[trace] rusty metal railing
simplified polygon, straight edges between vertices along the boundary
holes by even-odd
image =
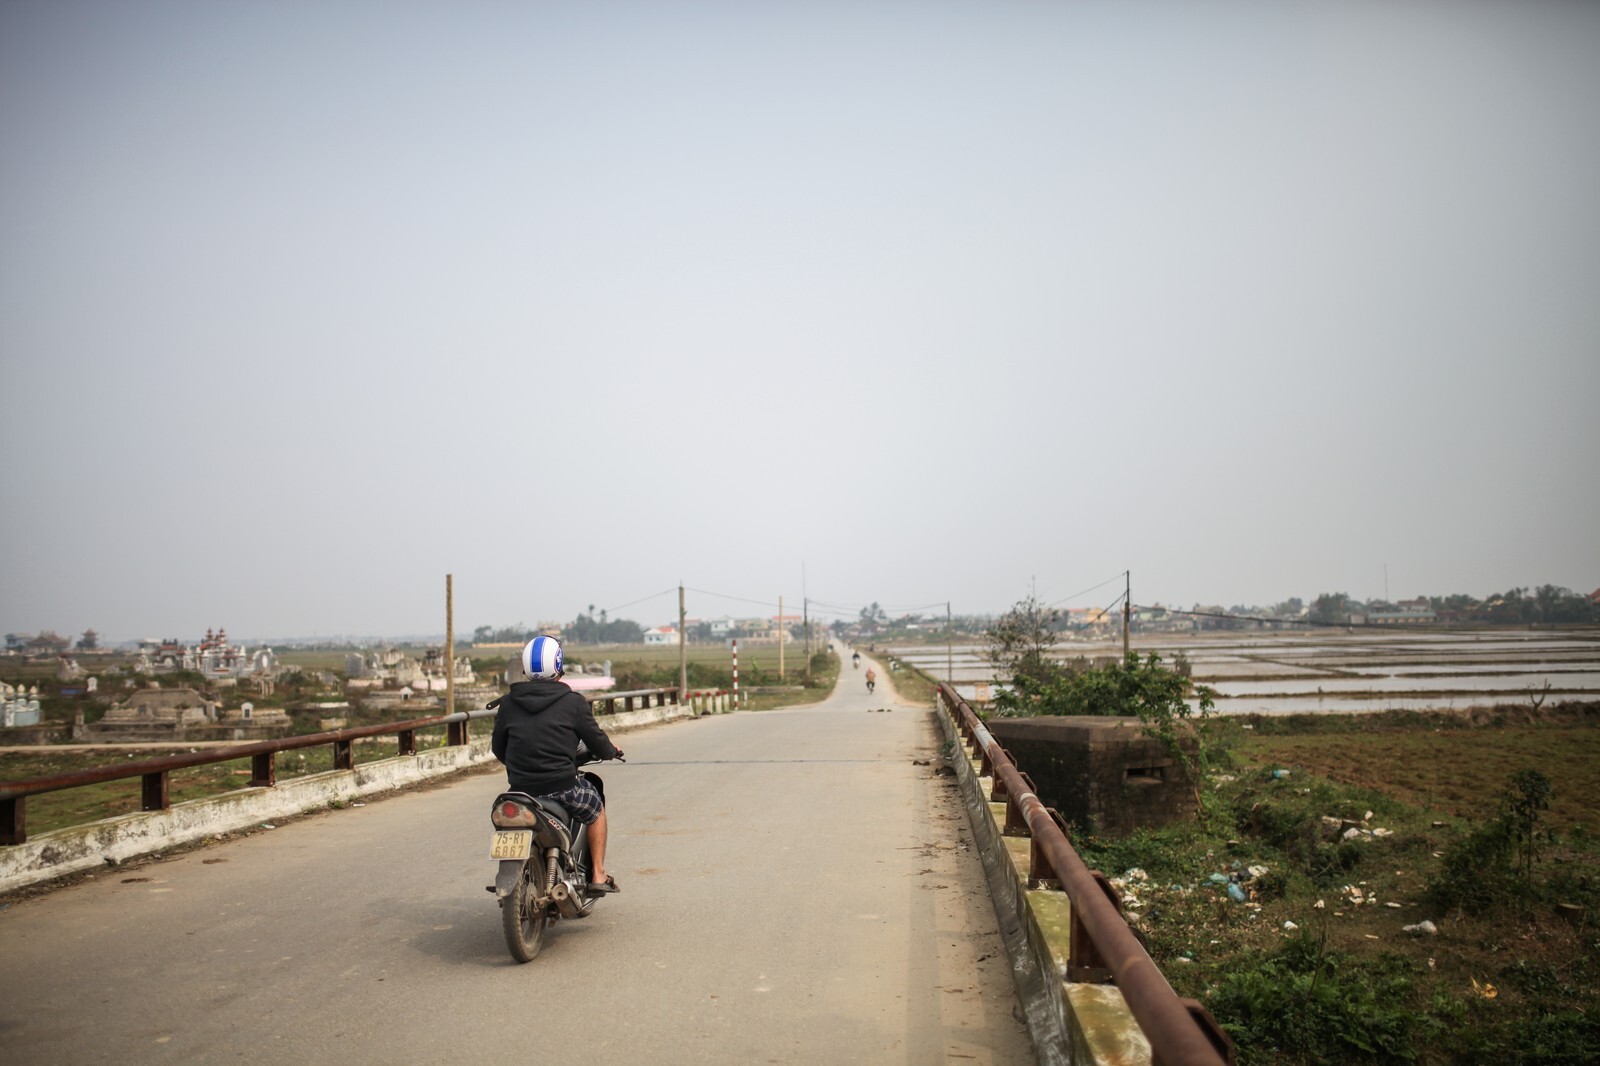
[[[939,694],[971,756],[979,760],[979,775],[992,778],[990,801],[1005,803],[1004,835],[1031,837],[1029,888],[1060,888],[1070,901],[1071,923],[1067,980],[1115,984],[1150,1043],[1157,1066],[1217,1066],[1234,1061],[1232,1041],[1200,1002],[1178,997],[1121,914],[1121,904],[1103,872],[1090,870],[1068,841],[1059,813],[1045,806],[1035,793],[1033,783],[981,722],[969,704],[947,684],[939,684]]]
[[[397,737],[397,756],[417,754],[416,734],[420,730],[443,725],[446,729],[446,747],[470,743],[470,720],[494,716],[495,710],[483,709],[438,716],[211,748],[188,753],[135,760],[15,782],[0,782],[0,847],[26,843],[26,798],[32,795],[136,777],[141,779],[141,811],[167,810],[170,806],[170,774],[178,769],[251,758],[251,776],[247,787],[273,787],[277,781],[276,756],[281,752],[332,744],[334,770],[351,770],[355,766],[353,741],[369,737],[392,735]],[[620,700],[625,710],[679,703],[676,687],[615,693],[581,693],[600,716],[615,713]]]
[[[597,715],[606,715],[634,710],[679,703],[679,689],[673,688],[637,690],[621,692],[584,692],[579,694],[589,701]],[[619,701],[622,705],[620,711],[617,706]]]

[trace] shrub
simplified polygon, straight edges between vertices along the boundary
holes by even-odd
[[[1279,950],[1227,975],[1210,1001],[1210,1009],[1238,1043],[1242,1061],[1259,1060],[1259,1052],[1275,1050],[1326,1062],[1411,1062],[1416,1058],[1412,1040],[1414,1017],[1406,1002],[1412,985],[1403,961],[1387,957],[1369,961],[1326,950],[1325,939],[1302,930]]]
[[[1510,860],[1512,845],[1510,833],[1502,820],[1498,819],[1477,827],[1446,848],[1438,873],[1427,883],[1425,891],[1430,903],[1443,910],[1460,910],[1469,914],[1482,913],[1510,899],[1515,889]]]
[[[1480,914],[1519,899],[1526,900],[1533,893],[1532,875],[1540,812],[1548,808],[1551,794],[1550,780],[1537,771],[1523,770],[1514,775],[1502,798],[1500,815],[1477,827],[1446,849],[1440,868],[1425,890],[1430,902],[1444,910],[1458,910],[1470,914]]]
[[[1294,788],[1274,780],[1260,788],[1244,788],[1233,798],[1233,822],[1239,831],[1280,852],[1287,861],[1320,884],[1352,872],[1374,846],[1374,841],[1323,840],[1321,819],[1324,815],[1359,820],[1370,806],[1381,809],[1386,805],[1380,797],[1315,781],[1308,788]]]

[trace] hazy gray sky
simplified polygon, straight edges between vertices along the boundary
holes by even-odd
[[[1600,11],[1596,3],[780,3],[10,2],[0,6],[0,343],[4,386],[0,628],[194,637],[211,624],[256,636],[443,631],[443,574],[455,573],[457,630],[613,608],[677,585],[745,598],[1003,609],[1031,587],[1049,601],[1131,568],[1136,602],[1263,602],[1336,590],[1397,597],[1553,582],[1587,591],[1600,584]],[[759,614],[760,606],[695,593],[691,615]],[[675,593],[622,611],[650,625],[676,615]]]

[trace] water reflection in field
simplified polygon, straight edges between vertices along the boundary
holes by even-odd
[[[1456,708],[1537,701],[1548,683],[1550,700],[1600,700],[1600,629],[1494,630],[1462,632],[1206,634],[1135,638],[1132,649],[1141,654],[1155,652],[1170,662],[1181,652],[1191,665],[1195,680],[1217,691],[1217,710],[1229,713],[1353,712],[1386,709]],[[964,696],[982,699],[1000,682],[982,646],[902,645],[886,649],[893,656],[913,664],[942,681],[949,677]],[[1052,651],[1057,658],[1113,659],[1121,655],[1120,639],[1064,642]]]

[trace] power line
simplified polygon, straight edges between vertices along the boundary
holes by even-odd
[[[618,606],[602,609],[603,613],[610,614],[647,601],[676,592],[676,586],[666,590],[640,598]]]
[[[1102,609],[1099,616],[1099,620],[1103,621],[1110,613],[1115,606],[1124,599],[1126,593],[1119,593],[1106,607]],[[1076,628],[1085,628],[1095,623],[1085,623]]]
[[[703,590],[686,586],[686,591],[701,595],[770,607],[775,604],[776,598],[761,600]]]
[[[1097,590],[1105,585],[1124,577],[1124,572],[1119,572],[1108,579],[1075,593],[1046,605],[1048,607],[1053,607],[1058,605],[1067,601]]]

